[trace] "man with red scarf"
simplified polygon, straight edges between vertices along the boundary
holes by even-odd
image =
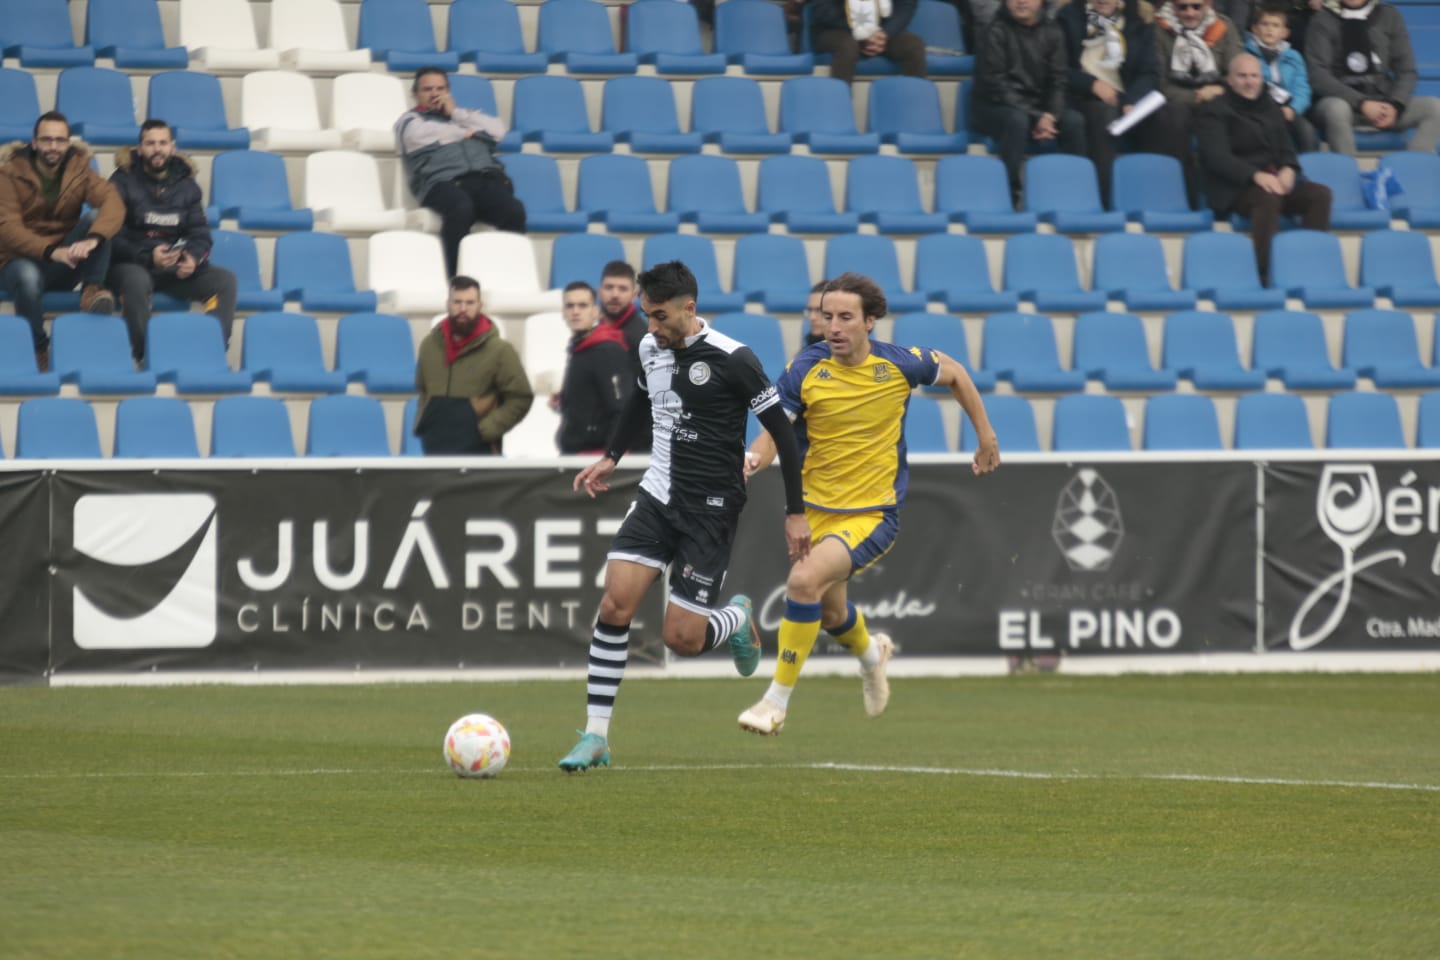
[[[447,316],[420,342],[415,383],[419,394],[414,430],[427,454],[501,454],[503,437],[525,417],[533,402],[533,391],[517,351],[483,313],[479,285],[470,277],[458,276],[451,282]]]

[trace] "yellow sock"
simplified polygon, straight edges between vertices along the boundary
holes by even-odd
[[[863,657],[870,648],[871,638],[866,625],[863,613],[851,603],[847,603],[847,620],[835,629],[830,631],[832,637],[840,644],[857,657]]]
[[[796,685],[802,668],[817,639],[820,626],[820,603],[799,603],[787,598],[785,613],[780,625],[778,636],[779,654],[774,679],[775,684],[792,688]]]

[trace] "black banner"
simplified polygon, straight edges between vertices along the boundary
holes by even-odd
[[[850,594],[873,626],[891,632],[907,653],[1035,655],[1244,651],[1255,649],[1255,466],[1247,462],[1107,463],[1101,465],[1009,464],[990,477],[974,478],[967,462],[913,464],[898,544],[883,560],[851,582]],[[750,592],[759,602],[762,627],[773,634],[781,617],[786,568],[779,520],[783,502],[776,470],[757,477],[741,530],[728,586]]]
[[[1440,639],[1440,461],[1402,461],[1398,462],[1280,463],[1266,465],[1264,598],[1267,647],[1283,651],[1435,650]]]
[[[2,472],[0,476],[0,543],[5,547],[0,553],[0,681],[11,682],[41,679],[47,669],[49,652],[47,571],[49,527],[50,522],[48,488],[44,475],[38,472]]]

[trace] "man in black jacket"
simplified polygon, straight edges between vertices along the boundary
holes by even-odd
[[[119,150],[115,170],[110,179],[126,205],[125,223],[115,238],[108,283],[120,298],[135,360],[143,359],[153,290],[158,290],[185,300],[203,302],[206,311],[218,319],[227,344],[231,334],[237,298],[237,280],[232,272],[209,262],[212,240],[193,163],[176,152],[172,131],[163,120],[149,119],[142,125],[138,147]]]
[[[1271,244],[1282,214],[1298,217],[1304,229],[1329,230],[1332,193],[1323,185],[1300,180],[1300,167],[1281,107],[1266,93],[1259,59],[1248,53],[1232,58],[1227,73],[1228,91],[1204,104],[1197,113],[1196,131],[1208,200],[1218,217],[1238,213],[1251,219],[1251,233],[1261,280],[1268,283]]]
[[[1059,26],[1042,18],[1042,0],[1008,0],[982,37],[977,69],[974,105],[978,128],[996,141],[997,150],[1006,167],[1013,201],[1018,209],[1021,203],[1024,158],[1030,141],[1057,141],[1062,152],[1084,155],[1086,139],[1083,117],[1065,103],[1070,66],[1065,51],[1065,38]]]
[[[561,454],[600,453],[632,387],[630,354],[621,329],[608,323],[597,323],[599,316],[594,288],[582,281],[574,281],[564,288],[564,318],[573,335],[567,349],[569,356],[559,397],[560,426],[555,439]]]
[[[896,0],[884,5],[878,0],[808,0],[812,46],[814,52],[831,54],[830,75],[849,83],[853,81],[858,61],[862,58],[882,56],[894,62],[902,75],[922,77],[927,75],[925,41],[906,29],[915,13],[918,0]],[[883,5],[890,7],[888,15],[882,10]]]

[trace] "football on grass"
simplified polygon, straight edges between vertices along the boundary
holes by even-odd
[[[493,778],[505,768],[510,754],[510,737],[505,727],[489,715],[476,713],[463,716],[452,724],[445,735],[443,747],[445,759],[452,770],[462,778]]]

